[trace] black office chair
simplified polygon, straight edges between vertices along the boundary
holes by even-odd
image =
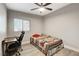
[[[17,55],[21,55],[19,51],[19,50],[23,48],[21,48],[21,43],[25,33],[26,32],[22,31],[20,37],[17,38],[16,37],[17,41],[9,42],[8,44],[10,45],[6,48],[5,52],[7,57],[8,56],[11,56],[15,54]],[[11,44],[9,44],[9,43],[10,43]]]

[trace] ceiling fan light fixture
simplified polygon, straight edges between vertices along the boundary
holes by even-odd
[[[43,7],[39,8],[39,12],[40,10],[41,12],[45,10],[45,9],[46,8]]]

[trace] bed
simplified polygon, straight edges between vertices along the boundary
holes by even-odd
[[[58,38],[47,35],[43,35],[35,34],[31,36],[30,39],[30,44],[34,45],[36,47],[47,56],[47,55],[51,56],[49,55],[53,55],[63,48],[64,48],[64,45],[62,39],[58,39]]]

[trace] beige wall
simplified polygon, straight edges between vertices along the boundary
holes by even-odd
[[[66,47],[74,50],[79,51],[79,4],[72,4],[68,6],[54,12],[50,14],[49,14],[46,16],[44,18],[45,29],[44,30],[46,31],[43,31],[47,34],[58,37],[59,38],[63,39],[65,46]]]
[[[1,20],[0,25],[0,55],[2,55],[2,50],[1,46],[2,40],[6,37],[7,25],[7,20],[6,15],[7,17],[6,10],[6,9],[4,5],[2,4],[0,4],[0,22]],[[2,30],[1,31],[1,29],[2,29]]]
[[[29,29],[32,29],[28,32],[25,33],[27,34],[25,34],[23,42],[27,42],[28,39],[29,41],[29,39],[31,35],[31,34],[36,33],[42,33],[42,29],[43,31],[42,26],[42,17],[40,16],[29,14],[21,12],[16,11],[8,10],[8,33],[7,31],[8,36],[16,36],[21,33],[17,32],[19,33],[14,32],[14,29],[13,24],[14,26],[13,22],[14,18],[18,18],[27,20],[28,19],[31,23],[31,28]]]

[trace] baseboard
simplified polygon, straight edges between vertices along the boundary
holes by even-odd
[[[66,45],[64,45],[64,47],[70,49],[74,51],[79,52],[79,49]]]

